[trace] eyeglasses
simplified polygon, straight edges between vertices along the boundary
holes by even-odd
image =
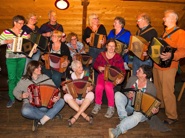
[[[36,18],[29,18],[32,20],[36,21],[38,19]]]
[[[24,22],[15,22],[20,25],[24,25]]]
[[[142,18],[140,19],[138,19],[137,22],[139,22],[143,20]]]
[[[74,39],[70,39],[72,40],[70,41],[77,40],[77,38],[72,38]]]

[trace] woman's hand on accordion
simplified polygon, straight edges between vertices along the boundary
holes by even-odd
[[[85,40],[87,41],[85,42],[90,43],[90,37]]]
[[[134,92],[133,91],[129,91],[127,94],[127,97],[130,99],[134,97]]]
[[[8,44],[12,44],[13,43],[13,39],[8,39],[3,41],[5,42],[3,43]]]
[[[93,86],[92,85],[86,88],[88,89],[86,91],[87,93],[93,90]]]
[[[52,100],[53,100],[54,104],[55,103],[60,99],[60,95],[56,96],[54,96]]]
[[[161,61],[165,61],[171,58],[171,56],[172,56],[170,52],[165,52],[167,53],[162,53],[160,56],[160,58],[163,60]]]
[[[29,93],[28,92],[24,92],[23,94],[22,92],[22,99],[27,99],[29,97]]]
[[[105,67],[99,66],[98,69],[101,73],[102,72],[105,70]]]
[[[158,113],[159,111],[159,106],[158,108],[154,107],[151,112],[154,114]]]

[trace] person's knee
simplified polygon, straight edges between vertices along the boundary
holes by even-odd
[[[21,111],[22,115],[25,117],[29,116],[32,112],[30,108],[24,107],[23,107]]]

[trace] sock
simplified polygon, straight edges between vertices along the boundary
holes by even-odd
[[[47,116],[45,114],[42,119],[40,119],[41,124],[43,125],[49,120],[51,119]]]

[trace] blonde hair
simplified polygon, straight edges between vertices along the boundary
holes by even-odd
[[[92,22],[93,18],[99,18],[97,14],[93,13],[90,15],[89,16],[89,25],[92,26]]]
[[[56,15],[56,11],[50,10],[48,13],[48,17],[50,18],[51,13],[55,13]]]
[[[54,34],[58,36],[58,37],[62,37],[63,32],[62,34],[62,32],[58,30],[54,30],[53,32],[52,30],[52,35],[54,35]]]
[[[78,35],[76,33],[72,32],[68,34],[67,37],[66,41],[70,43],[71,42],[71,38],[75,36],[77,39],[78,41]]]
[[[34,16],[35,16],[37,20],[38,18],[38,16],[34,13],[29,13],[27,16],[26,21],[27,23],[29,19]],[[35,25],[37,23],[36,21]]]

